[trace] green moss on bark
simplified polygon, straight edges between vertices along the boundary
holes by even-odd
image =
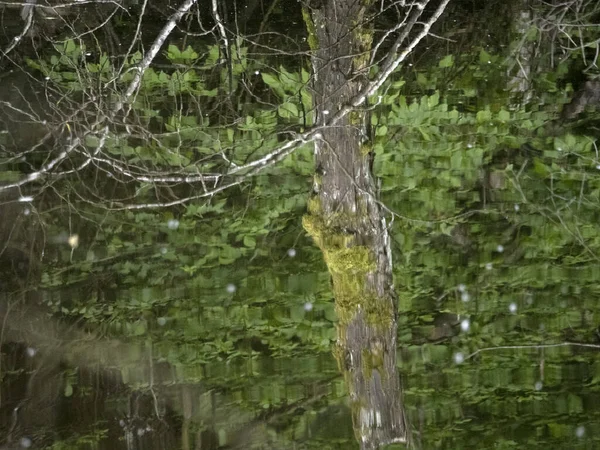
[[[303,217],[303,225],[305,229],[322,251],[327,266],[332,277],[333,288],[338,316],[341,322],[348,324],[360,311],[364,312],[369,323],[388,326],[392,319],[394,314],[392,302],[386,298],[379,298],[368,285],[368,277],[378,269],[373,251],[366,246],[356,244],[356,238],[353,234],[342,231],[341,225],[350,225],[357,222],[357,218],[343,218],[339,215],[332,216],[328,221],[323,218],[320,201],[316,195],[309,200],[308,207],[309,212]]]
[[[307,37],[309,48],[313,51],[317,51],[319,47],[318,39],[317,34],[316,27],[310,12],[307,7],[302,7],[302,14],[306,27],[308,35]]]

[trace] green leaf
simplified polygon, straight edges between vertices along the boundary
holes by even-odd
[[[290,102],[286,102],[279,106],[278,111],[279,115],[283,118],[287,118],[298,117],[299,113],[298,109],[296,105]]]
[[[273,89],[280,97],[284,97],[285,93],[282,84],[277,76],[267,73],[262,72],[261,75],[263,82]]]
[[[300,75],[297,73],[290,72],[286,70],[283,66],[280,66],[281,73],[279,78],[283,86],[284,90],[291,94],[296,94],[302,88],[302,84],[300,80]]]
[[[247,235],[245,236],[244,237],[243,242],[245,246],[251,248],[255,248],[256,246],[256,241],[255,237]]]
[[[187,60],[194,60],[198,58],[198,54],[193,50],[191,46],[189,46],[182,52],[181,53],[181,58]]]
[[[491,60],[491,56],[489,53],[482,49],[479,54],[479,62],[482,64],[488,64]]]
[[[440,60],[439,65],[440,68],[448,68],[453,66],[454,62],[454,55],[448,55],[446,56]]]
[[[435,107],[439,104],[439,92],[437,92],[427,98],[427,103],[429,108],[431,109]]]
[[[503,109],[498,112],[498,120],[502,121],[503,122],[508,122],[510,119],[510,113],[507,111]]]
[[[306,70],[303,68],[302,67],[301,74],[301,79],[304,84],[308,83],[308,82],[310,78],[310,73]]]
[[[71,55],[76,51],[77,47],[74,41],[75,40],[69,39],[64,45],[64,53],[67,55]]]
[[[538,27],[536,26],[532,26],[527,30],[526,35],[526,41],[529,42],[533,42],[537,40],[538,38]]]
[[[206,68],[208,68],[212,69],[213,67],[217,62],[219,58],[220,52],[219,46],[218,45],[215,45],[211,46],[208,53],[208,57],[205,62]]]
[[[478,112],[476,118],[478,123],[483,123],[491,121],[492,115],[490,110],[483,110]]]
[[[181,58],[181,52],[178,47],[172,44],[168,46],[167,54],[167,58],[171,61],[173,61]]]
[[[382,125],[376,129],[376,136],[383,136],[387,135],[388,129],[386,125]]]
[[[396,93],[389,95],[384,96],[383,99],[383,104],[386,105],[390,105],[394,103],[399,94],[397,91]]]
[[[461,151],[457,151],[452,154],[451,159],[451,168],[457,170],[458,170],[462,169],[463,161],[463,152]]]

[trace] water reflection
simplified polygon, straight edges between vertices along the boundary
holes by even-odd
[[[353,377],[331,354],[331,344],[351,329],[335,328],[336,316],[329,296],[328,276],[303,274],[309,285],[296,283],[297,276],[256,273],[237,285],[235,290],[217,289],[128,289],[99,298],[112,299],[103,306],[121,309],[93,327],[67,313],[56,315],[54,304],[70,306],[81,290],[54,292],[5,290],[2,305],[3,340],[2,355],[1,428],[5,447],[124,448],[285,448],[335,440],[347,448],[354,446],[353,411],[347,397]],[[595,408],[597,350],[567,345],[529,347],[533,344],[566,340],[594,340],[596,302],[575,297],[583,285],[577,280],[528,287],[522,292],[486,275],[478,281],[457,285],[449,274],[449,283],[441,298],[421,294],[422,284],[403,291],[407,296],[399,315],[399,346],[397,363],[405,387],[403,401],[414,445],[427,445],[428,437],[451,427],[452,435],[443,439],[446,447],[473,442],[473,447],[497,439],[497,430],[513,430],[506,437],[515,442],[535,436],[541,444],[590,439]],[[364,370],[379,369],[385,378],[384,358],[372,352],[362,354]],[[375,425],[382,417],[364,408],[357,411],[354,420]],[[516,273],[498,262],[496,269],[514,278]],[[461,300],[465,292],[473,293],[469,303]],[[477,439],[471,438],[473,429],[480,429]],[[278,290],[287,285],[290,294]],[[460,313],[443,312],[451,307]]]

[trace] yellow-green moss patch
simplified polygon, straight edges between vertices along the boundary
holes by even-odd
[[[308,35],[307,40],[308,40],[309,48],[313,51],[317,51],[319,48],[317,33],[315,24],[307,7],[302,7],[302,14],[306,27]]]
[[[356,275],[358,274],[365,275],[367,273],[376,269],[375,262],[370,250],[366,247],[362,246],[355,246],[350,248],[334,249],[328,250],[325,256],[328,267],[333,272],[345,272]]]

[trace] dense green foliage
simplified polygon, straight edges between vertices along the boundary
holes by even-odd
[[[546,69],[537,82],[534,101],[522,105],[510,85],[512,61],[499,49],[473,48],[461,53],[439,53],[414,69],[400,68],[370,101],[375,175],[381,180],[381,200],[389,214],[394,255],[394,273],[399,299],[398,362],[404,387],[404,401],[414,445],[424,449],[594,448],[598,439],[600,360],[596,349],[576,347],[486,349],[493,347],[597,342],[600,238],[600,160],[597,149],[597,118],[591,110],[571,123],[559,123],[558,115],[571,90],[568,77],[578,60],[573,58]],[[269,424],[259,438],[248,438],[249,448],[355,448],[343,382],[331,352],[336,322],[329,277],[320,254],[301,227],[314,171],[310,146],[305,144],[284,160],[229,190],[171,207],[142,210],[122,210],[131,199],[140,204],[169,198],[194,197],[196,188],[176,183],[165,188],[131,177],[112,192],[110,180],[91,185],[85,180],[57,181],[54,187],[64,201],[41,211],[49,243],[41,280],[43,302],[58,318],[130,344],[133,359],[150,347],[152,362],[167,365],[173,376],[170,385],[156,386],[135,367],[117,367],[126,390],[142,396],[158,395],[174,412],[173,428],[180,427],[186,413],[176,389],[190,388],[217,395],[217,415],[204,403],[191,415],[196,430],[216,428],[223,443],[255,419]],[[247,58],[248,49],[238,45],[230,68],[220,64],[218,46],[180,49],[172,45],[163,54],[168,69],[149,68],[133,103],[131,124],[112,122],[103,149],[121,167],[191,174],[225,171],[268,153],[289,136],[312,125],[308,70]],[[28,63],[66,96],[94,98],[103,83],[112,87],[108,103],[134,76],[126,69],[143,55],[132,56],[121,71],[105,54],[80,68],[85,49],[71,41],[55,47],[55,55]],[[52,448],[89,448],[109,434],[109,426],[96,424]],[[83,378],[73,375],[64,381],[64,396],[89,399],[93,394]],[[107,416],[123,416],[128,401],[121,390],[107,394]],[[78,233],[79,245],[71,249],[62,237]],[[101,144],[91,136],[84,144],[90,154]],[[443,314],[456,319],[440,334]]]

